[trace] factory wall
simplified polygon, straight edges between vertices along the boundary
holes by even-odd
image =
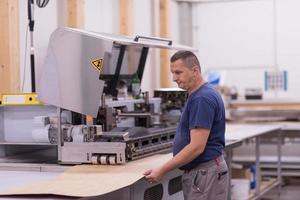
[[[226,86],[235,86],[242,97],[245,88],[264,88],[264,71],[288,70],[288,91],[270,91],[264,92],[264,97],[268,98],[279,97],[299,98],[300,94],[297,90],[300,58],[300,23],[296,20],[300,18],[300,13],[296,11],[300,6],[300,2],[296,0],[252,0],[234,1],[220,0],[218,1],[206,1],[193,4],[193,30],[179,30],[178,9],[176,1],[170,1],[170,36],[175,42],[179,40],[179,31],[193,31],[193,46],[199,49],[198,53],[204,74],[208,72],[217,70],[222,72],[224,82]],[[35,25],[34,36],[35,56],[37,80],[42,66],[51,32],[60,26],[66,26],[66,0],[50,0],[46,8],[35,8]],[[119,33],[119,0],[85,0],[85,24],[84,29],[94,31],[102,32]],[[159,31],[159,0],[133,0],[133,34],[159,36]],[[28,23],[27,14],[27,1],[20,0],[20,11],[21,81],[24,93],[30,91],[29,39],[27,46],[27,56],[25,60],[26,28]],[[159,87],[159,51],[152,50],[146,66],[144,78],[142,82],[142,89],[151,91]]]
[[[297,88],[300,71],[300,24],[297,19],[300,17],[298,10],[300,2],[296,0],[258,0],[228,1],[224,0],[211,3],[199,3],[195,4],[196,8],[195,15],[196,20],[193,29],[195,46],[199,49],[199,55],[205,72],[218,70],[222,72],[225,85],[237,87],[239,93],[243,96],[245,88],[261,88],[264,90],[264,71],[288,70],[288,86],[287,91],[278,90],[264,91],[264,98],[299,98],[300,94]]]

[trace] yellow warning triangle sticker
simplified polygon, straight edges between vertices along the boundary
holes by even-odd
[[[102,58],[94,60],[91,62],[96,69],[100,72],[102,72],[103,68],[103,59]]]

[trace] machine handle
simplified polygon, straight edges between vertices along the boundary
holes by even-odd
[[[169,46],[172,46],[172,40],[167,39],[163,38],[152,37],[142,36],[137,35],[134,39],[135,42],[139,42],[137,41],[141,38],[142,39],[155,40],[160,41],[167,42]]]

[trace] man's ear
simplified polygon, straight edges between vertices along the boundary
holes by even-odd
[[[199,72],[199,70],[198,66],[194,65],[192,68],[193,72]]]

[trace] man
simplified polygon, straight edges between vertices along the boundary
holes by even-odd
[[[145,177],[150,183],[159,181],[166,173],[176,168],[179,168],[184,171],[182,178],[182,187],[185,200],[190,200],[194,199],[201,200],[203,199],[222,200],[227,198],[228,182],[228,170],[223,154],[225,143],[224,132],[225,134],[225,111],[223,102],[219,93],[209,84],[204,81],[201,72],[200,64],[196,56],[191,51],[177,51],[171,58],[171,72],[173,76],[173,80],[178,84],[178,86],[188,92],[188,98],[182,112],[181,118],[177,128],[173,146],[173,151],[174,157],[163,165],[157,168],[148,170],[144,173]]]

